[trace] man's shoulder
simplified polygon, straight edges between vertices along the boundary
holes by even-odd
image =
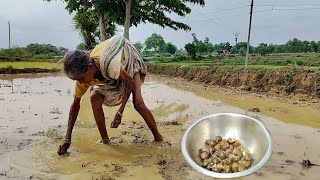
[[[90,56],[93,57],[99,57],[100,55],[108,44],[109,43],[109,39],[108,39],[104,41],[99,44],[91,51]]]

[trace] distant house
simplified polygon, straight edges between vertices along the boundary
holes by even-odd
[[[220,52],[219,50],[219,55],[222,56],[224,56],[229,54],[231,53],[227,50],[221,50]]]
[[[187,55],[189,53],[185,50],[178,50],[178,52],[177,50],[175,54],[178,55]]]

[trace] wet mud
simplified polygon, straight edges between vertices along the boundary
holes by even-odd
[[[62,76],[45,75],[9,75],[0,77],[0,179],[127,179],[212,179],[201,174],[191,168],[183,158],[180,148],[180,142],[186,128],[193,122],[203,116],[214,113],[231,112],[245,114],[255,117],[263,121],[272,135],[274,146],[273,153],[268,163],[256,173],[239,179],[318,179],[320,167],[314,166],[307,168],[301,164],[303,159],[310,159],[311,163],[319,164],[320,158],[320,124],[320,110],[314,107],[288,103],[276,99],[253,96],[223,91],[214,91],[208,87],[205,89],[196,84],[185,82],[178,83],[174,80],[155,76],[150,76],[142,87],[142,91],[145,102],[156,118],[159,130],[164,137],[164,142],[153,142],[152,134],[138,113],[134,109],[130,99],[123,115],[122,124],[116,129],[108,128],[118,108],[104,107],[108,133],[112,143],[108,145],[99,144],[100,136],[94,121],[89,98],[90,94],[87,92],[81,102],[81,109],[73,133],[71,146],[67,155],[59,157],[56,151],[65,134],[69,110],[73,97],[74,82]]]

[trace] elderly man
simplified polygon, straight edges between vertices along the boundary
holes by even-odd
[[[71,135],[80,107],[80,100],[90,86],[92,87],[91,96],[91,101],[94,117],[102,139],[102,143],[106,144],[109,143],[109,139],[106,128],[104,112],[103,113],[102,105],[104,104],[108,106],[117,106],[121,104],[111,124],[111,128],[117,128],[121,122],[122,115],[126,104],[131,93],[133,96],[133,103],[136,110],[143,118],[153,134],[155,141],[162,141],[163,139],[157,128],[155,120],[151,112],[145,105],[141,93],[141,86],[146,75],[146,67],[141,57],[130,41],[121,36],[115,36],[98,45],[90,54],[88,54],[82,51],[72,51],[67,53],[64,58],[64,65],[63,69],[65,74],[71,79],[76,81],[74,100],[71,106],[69,116],[68,126],[64,142],[60,145],[57,153],[60,155],[65,154],[70,146],[71,142]]]

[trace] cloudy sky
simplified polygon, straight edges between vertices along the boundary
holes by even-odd
[[[78,32],[74,30],[72,22],[72,16],[64,9],[65,5],[59,0],[48,3],[41,0],[0,0],[0,48],[8,48],[8,20],[11,24],[12,44],[16,46],[24,46],[30,43],[48,43],[73,49],[80,43],[81,39]],[[183,18],[170,15],[176,20],[186,23],[191,26],[192,30],[187,33],[181,30],[177,31],[167,28],[163,28],[150,24],[141,24],[137,27],[131,28],[130,37],[133,42],[141,41],[142,42],[153,33],[161,34],[167,42],[171,42],[181,48],[187,43],[192,40],[191,33],[196,33],[199,39],[209,38],[212,43],[229,42],[235,45],[234,32],[240,32],[238,42],[247,41],[250,5],[251,0],[206,0],[206,7],[193,6],[191,14]],[[304,40],[311,40],[320,41],[320,4],[319,0],[255,0],[251,41],[251,45],[256,45],[262,42],[269,43],[282,44],[295,37]],[[122,28],[118,28],[118,33],[122,34]]]

